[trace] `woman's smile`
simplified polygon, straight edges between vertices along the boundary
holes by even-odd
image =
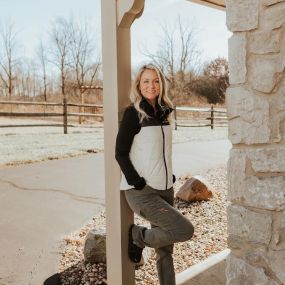
[[[147,99],[151,105],[155,106],[156,98],[160,93],[160,85],[159,78],[155,70],[147,69],[142,73],[141,77],[139,87],[141,93],[143,97]]]

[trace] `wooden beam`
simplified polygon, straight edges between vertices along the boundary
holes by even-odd
[[[117,3],[117,21],[118,27],[125,28],[130,28],[131,25],[136,18],[140,17],[143,12],[145,0],[118,0]]]
[[[206,6],[221,10],[225,11],[226,7],[225,2],[224,0],[186,0],[192,2]]]

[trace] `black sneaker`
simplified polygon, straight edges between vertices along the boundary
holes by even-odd
[[[132,224],[129,229],[129,233],[128,248],[128,255],[131,261],[135,263],[139,263],[142,257],[143,248],[139,247],[133,243],[132,233],[132,229],[134,226],[134,224]]]

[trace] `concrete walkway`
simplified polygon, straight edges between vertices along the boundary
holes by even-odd
[[[1,211],[0,222],[0,285],[40,285],[50,276],[57,272],[57,263],[60,256],[60,242],[64,236],[78,229],[104,208],[104,158],[103,153],[72,158],[43,162],[0,170],[0,207]],[[188,172],[193,174],[206,169],[225,165],[231,145],[227,140],[183,143],[174,145],[173,153],[174,173],[178,176]]]

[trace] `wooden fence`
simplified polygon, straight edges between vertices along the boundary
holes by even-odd
[[[214,130],[214,126],[227,126],[228,122],[225,109],[216,109],[216,111],[212,105],[211,108],[204,108],[196,107],[198,108],[183,106],[177,106],[174,108],[175,126],[175,130],[177,130],[177,127],[209,127]],[[189,115],[183,118],[178,116],[179,111],[186,112],[186,113],[199,114],[197,115],[195,120],[195,116],[189,116]],[[219,115],[214,115],[217,114]]]
[[[83,108],[98,108],[102,109],[104,105],[68,103],[65,98],[62,103],[42,102],[8,101],[0,101],[0,105],[8,104],[11,106],[15,105],[19,106],[23,105],[50,106],[62,107],[62,112],[0,112],[0,116],[13,117],[62,117],[63,123],[55,123],[45,124],[41,123],[37,124],[25,124],[17,125],[13,124],[9,125],[0,125],[0,128],[9,127],[42,127],[46,126],[63,127],[64,131],[64,134],[67,134],[67,128],[76,126],[67,121],[70,116],[76,116],[80,118],[79,122],[84,117],[99,117],[103,118],[103,111],[97,113],[85,112]],[[226,113],[225,109],[214,109],[214,107],[208,108],[198,108],[183,106],[176,106],[174,110],[175,124],[175,131],[179,127],[209,127],[214,130],[214,126],[227,126],[227,121]],[[69,112],[67,107],[79,107],[81,112]],[[179,116],[180,112],[188,114],[185,116]]]
[[[14,106],[13,105],[21,106],[19,105],[27,105],[46,106],[44,107],[51,106],[55,106],[63,108],[61,112],[11,112],[13,111],[7,112],[0,112],[0,116],[11,117],[44,117],[42,118],[49,117],[62,117],[63,123],[61,124],[57,123],[43,124],[41,123],[37,124],[5,125],[0,125],[0,128],[7,127],[41,127],[48,126],[63,127],[64,131],[64,134],[67,134],[67,127],[74,127],[74,125],[68,123],[68,117],[72,116],[83,117],[103,117],[103,113],[94,113],[78,112],[80,113],[72,112],[68,112],[68,107],[76,107],[85,108],[85,107],[89,108],[93,107],[99,108],[103,108],[103,105],[89,104],[82,104],[68,103],[65,98],[62,103],[40,102],[33,102],[11,101],[0,101],[0,105],[3,104]]]

